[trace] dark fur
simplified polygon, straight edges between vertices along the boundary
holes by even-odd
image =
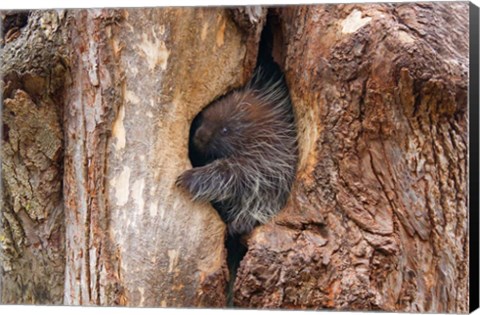
[[[202,166],[185,171],[177,180],[177,185],[190,193],[194,200],[209,201],[213,204],[228,225],[230,235],[248,233],[257,225],[265,223],[283,207],[288,197],[295,175],[298,156],[296,142],[296,132],[291,104],[286,86],[282,78],[267,83],[261,72],[257,71],[252,80],[246,87],[235,91],[214,102],[202,111],[196,119],[191,141],[190,149]]]

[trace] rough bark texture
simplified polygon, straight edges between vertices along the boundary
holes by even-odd
[[[2,221],[0,236],[1,247],[0,260],[0,303],[62,304],[64,276],[64,218],[62,194],[62,180],[63,136],[61,119],[62,111],[61,91],[64,69],[56,53],[61,39],[62,12],[32,12],[27,25],[13,23],[2,23],[7,28],[1,50],[2,60],[1,66],[3,103],[2,120],[2,191],[1,214]],[[12,13],[11,18],[17,21],[16,15]]]
[[[284,69],[297,116],[300,135],[301,160],[296,185],[286,209],[272,223],[258,229],[249,240],[249,250],[241,265],[235,288],[235,303],[242,307],[341,309],[464,313],[468,311],[467,161],[468,7],[467,3],[427,3],[417,4],[326,5],[277,9],[275,23],[281,30],[274,43],[274,56]]]
[[[245,36],[238,31],[226,9],[185,9],[83,10],[69,15],[70,37],[74,40],[70,65],[71,85],[67,87],[65,185],[67,240],[67,262],[65,296],[65,304],[88,304],[146,306],[224,306],[226,302],[225,289],[227,277],[224,237],[225,227],[214,210],[208,205],[194,204],[174,187],[175,178],[184,170],[191,167],[187,155],[189,127],[194,116],[217,96],[245,80],[241,71],[246,60],[256,58],[247,53]]]
[[[2,303],[151,306],[225,306],[228,276],[224,243],[225,226],[210,205],[193,203],[173,185],[178,175],[191,166],[187,157],[189,126],[196,114],[216,97],[246,82],[254,67],[267,10],[256,6],[236,9],[217,8],[39,11],[30,14],[27,25],[22,15],[8,21],[2,49],[3,134],[2,141],[2,209],[0,298]],[[249,249],[238,271],[233,294],[235,304],[240,307],[451,312],[468,312],[467,145],[468,3],[427,3],[423,4],[387,4],[296,6],[268,9],[273,41],[273,57],[285,72],[298,124],[300,155],[297,180],[285,210],[269,224],[256,229],[248,239]]]

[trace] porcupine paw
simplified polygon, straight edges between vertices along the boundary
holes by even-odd
[[[189,188],[191,185],[193,175],[193,171],[191,168],[190,170],[184,171],[176,180],[175,185],[178,187],[187,191],[190,191]]]
[[[194,169],[189,169],[191,170],[184,171],[177,179],[175,183],[177,187],[189,193],[193,196],[196,196],[198,188],[195,184],[195,173]]]

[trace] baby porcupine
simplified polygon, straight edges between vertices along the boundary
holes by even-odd
[[[265,223],[283,207],[287,200],[295,176],[298,156],[294,118],[288,91],[282,76],[266,78],[268,74],[258,69],[249,83],[243,88],[236,90],[213,102],[202,111],[193,122],[190,146],[190,156],[195,156],[199,166],[186,171],[178,177],[176,184],[191,194],[194,201],[210,201],[227,224],[230,235],[249,233],[256,225]]]

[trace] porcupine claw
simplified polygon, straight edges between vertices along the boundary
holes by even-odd
[[[190,169],[190,170],[185,171],[179,176],[178,177],[175,182],[175,185],[180,188],[191,193],[192,193],[190,187],[192,186],[193,170],[194,169]]]

